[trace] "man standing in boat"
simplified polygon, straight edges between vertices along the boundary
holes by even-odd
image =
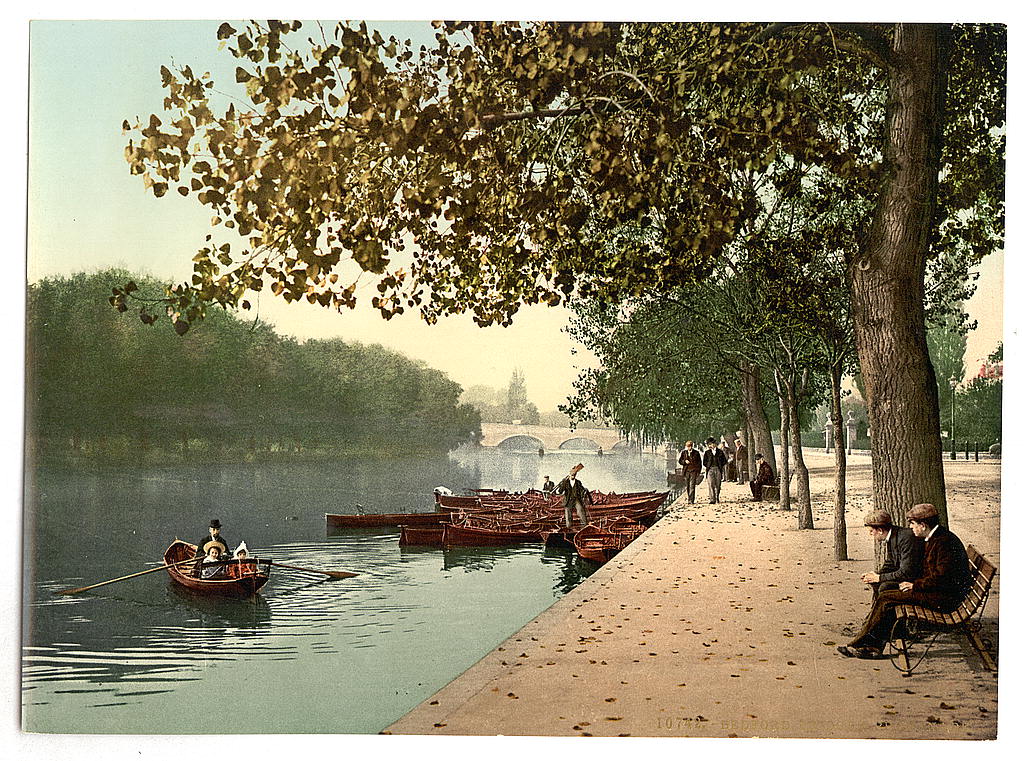
[[[586,505],[592,503],[592,498],[588,489],[576,478],[576,474],[584,468],[583,464],[579,463],[572,468],[568,476],[563,479],[556,488],[556,494],[564,494],[564,510],[565,524],[567,529],[571,528],[571,513],[574,507],[582,526],[589,524],[589,517],[586,510]]]

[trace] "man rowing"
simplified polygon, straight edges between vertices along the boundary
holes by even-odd
[[[228,555],[229,548],[227,541],[220,533],[221,527],[221,522],[217,519],[212,519],[209,524],[208,535],[196,543],[196,551],[195,558],[201,560],[208,559],[211,548],[217,548],[218,552],[218,559],[222,558]],[[196,563],[193,574],[198,575],[202,563]]]

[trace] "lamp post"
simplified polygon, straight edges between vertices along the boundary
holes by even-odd
[[[950,378],[949,383],[951,393],[950,396],[951,416],[950,427],[951,453],[951,459],[956,459],[955,420],[955,390],[957,386],[957,380],[955,376]]]

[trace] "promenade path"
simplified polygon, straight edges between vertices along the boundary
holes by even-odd
[[[858,577],[873,567],[872,545],[861,521],[870,508],[870,466],[865,458],[851,464],[848,518],[851,561],[835,562],[832,555],[831,456],[811,455],[815,530],[796,530],[796,513],[749,501],[745,485],[725,484],[722,504],[709,505],[702,493],[696,506],[676,501],[668,515],[595,574],[418,707],[384,731],[396,734],[592,736],[654,736],[983,739],[996,737],[996,679],[963,637],[941,637],[913,677],[903,677],[889,662],[846,659],[835,652],[836,645],[846,643],[868,612],[871,593]],[[998,563],[999,465],[992,463],[946,463],[952,529]],[[996,641],[999,576],[986,613],[986,636]]]

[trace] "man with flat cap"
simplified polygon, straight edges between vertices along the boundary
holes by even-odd
[[[566,529],[571,528],[571,514],[574,507],[580,520],[581,526],[585,526],[590,522],[585,505],[592,503],[592,497],[590,493],[576,476],[579,471],[583,469],[583,464],[579,463],[572,468],[568,476],[563,479],[556,488],[555,493],[564,495],[564,514]]]
[[[915,536],[923,540],[925,545],[922,571],[916,579],[900,582],[898,589],[881,592],[872,604],[872,608],[860,631],[848,645],[836,648],[843,656],[868,659],[880,657],[896,620],[894,608],[897,604],[906,603],[916,604],[943,612],[954,610],[965,598],[971,586],[971,575],[966,551],[960,539],[946,528],[939,525],[938,511],[932,504],[917,504],[907,512],[908,523]]]
[[[915,536],[911,528],[894,525],[888,512],[880,509],[866,516],[864,523],[875,541],[880,544],[883,555],[882,563],[876,572],[862,574],[862,581],[869,584],[873,589],[872,600],[876,599],[880,592],[899,588],[900,582],[911,581],[920,575],[924,546],[923,541]]]
[[[703,454],[703,465],[705,469],[705,477],[708,483],[709,503],[714,504],[719,503],[722,479],[727,462],[726,455],[719,449],[717,440],[709,436],[706,441],[707,447]]]

